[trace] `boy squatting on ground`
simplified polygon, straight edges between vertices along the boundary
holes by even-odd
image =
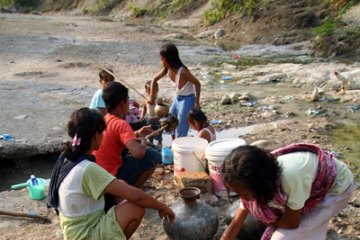
[[[99,148],[93,152],[96,158],[97,163],[111,174],[119,179],[123,180],[130,185],[140,188],[148,178],[150,178],[155,169],[156,165],[161,162],[161,154],[152,148],[148,148],[144,137],[153,131],[148,125],[134,132],[129,124],[124,119],[129,110],[129,102],[128,89],[120,83],[116,82],[108,82],[103,89],[103,96],[108,112],[104,117],[106,124],[106,129],[103,135],[103,140]],[[114,199],[112,196],[106,195],[106,210],[121,199]],[[125,153],[127,150],[129,154]]]
[[[103,130],[106,128],[104,119],[98,111],[85,108],[74,111],[68,124],[68,133],[72,140],[58,159],[52,173],[49,190],[49,205],[58,210],[60,217],[60,222],[63,232],[65,240],[122,240],[129,239],[137,229],[144,215],[145,208],[150,208],[157,209],[161,218],[165,218],[173,222],[175,218],[173,211],[165,205],[139,189],[131,186],[121,180],[117,179],[102,168],[94,163],[94,157],[90,154],[99,148],[103,137]],[[104,198],[104,193],[108,193],[126,200],[122,201],[105,213],[104,208],[105,203]]]
[[[141,121],[145,121],[147,126],[149,124],[154,131],[160,128],[161,126],[160,127],[159,117],[155,111],[155,106],[158,102],[157,96],[158,92],[158,87],[157,82],[154,87],[155,89],[154,88],[155,103],[153,104],[149,104],[146,100],[143,104],[143,107],[141,115]],[[162,136],[163,135],[159,134],[149,139],[152,144],[154,139],[157,140],[159,145],[161,146],[162,144]],[[145,85],[145,90],[147,95],[149,96],[150,94],[150,89],[151,81],[147,81]]]
[[[105,70],[101,70],[99,73],[99,82],[101,86],[101,88],[96,91],[92,98],[89,108],[97,110],[104,116],[107,112],[105,103],[103,99],[103,88],[107,82],[111,82],[114,81],[114,76],[110,74],[106,71]],[[112,73],[113,71],[110,69],[107,70]]]

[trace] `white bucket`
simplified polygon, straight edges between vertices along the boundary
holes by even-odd
[[[230,153],[234,149],[240,146],[246,145],[245,140],[238,138],[231,138],[227,139],[222,139],[211,142],[207,147],[205,152],[205,156],[208,162],[208,166],[213,188],[214,194],[218,196],[227,196],[227,191],[223,184],[222,180],[220,175],[223,163],[225,159]],[[230,192],[230,195],[233,196],[238,195],[234,192]]]
[[[197,137],[181,137],[175,139],[172,144],[172,149],[174,157],[174,174],[176,175],[181,172],[205,172],[206,165],[206,161],[204,158],[205,150],[208,143],[205,139]]]

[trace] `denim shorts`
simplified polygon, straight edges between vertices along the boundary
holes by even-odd
[[[148,148],[144,157],[144,158],[140,159],[136,159],[129,154],[126,155],[123,159],[123,165],[118,170],[116,177],[119,179],[123,180],[129,184],[130,185],[134,185],[140,175],[141,175],[145,172],[156,167],[157,165],[161,163],[161,161],[162,157],[160,153],[155,150],[151,148]]]

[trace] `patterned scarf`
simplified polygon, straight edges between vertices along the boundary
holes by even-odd
[[[317,175],[312,185],[310,196],[301,211],[303,213],[307,213],[314,207],[323,200],[326,194],[333,184],[336,176],[336,168],[334,156],[315,145],[304,143],[296,143],[275,150],[271,152],[275,157],[294,152],[301,152],[303,151],[315,153],[318,157],[319,162],[318,165]],[[283,209],[274,208],[267,205],[261,205],[253,201],[248,201],[241,199],[243,205],[247,209],[257,218],[266,224],[274,223],[277,220],[283,215],[284,210],[283,210],[287,202],[287,196],[283,193],[279,181],[277,184],[277,190],[273,200],[275,204],[282,206]],[[275,228],[272,226],[268,226],[262,236],[261,240],[269,240],[271,237]]]

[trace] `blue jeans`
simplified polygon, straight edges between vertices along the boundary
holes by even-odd
[[[194,107],[195,103],[195,96],[196,95],[192,94],[191,95],[183,96],[176,96],[173,100],[172,104],[170,108],[170,114],[171,114],[177,117],[179,121],[179,123],[175,131],[175,136],[178,137],[183,137],[187,136],[189,128],[189,124],[187,120],[187,116],[190,110]]]
[[[141,159],[136,159],[130,155],[128,154],[124,157],[123,158],[123,164],[118,170],[116,177],[119,179],[123,180],[129,184],[129,185],[133,185],[137,181],[138,177],[147,171],[152,169],[156,167],[157,165],[161,163],[162,157],[160,153],[155,150],[151,148],[147,148],[145,156]]]

